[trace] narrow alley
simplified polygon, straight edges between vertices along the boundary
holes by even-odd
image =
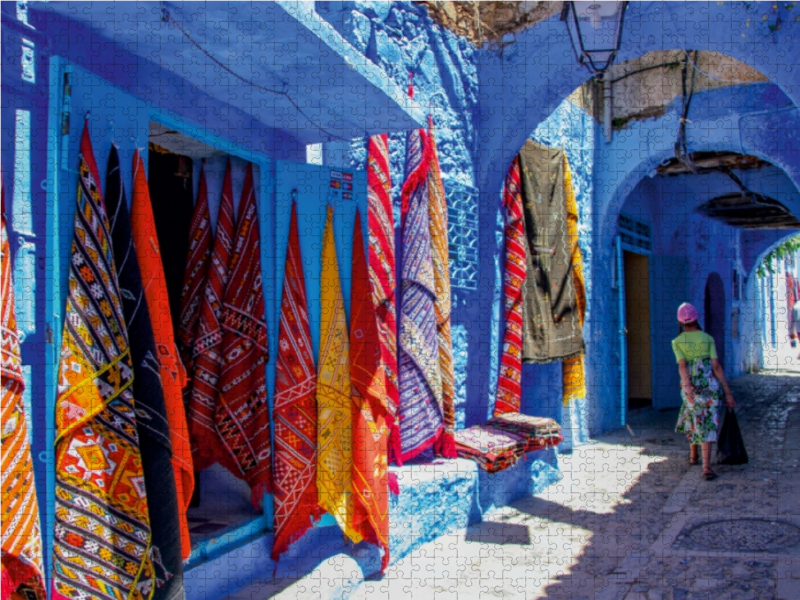
[[[710,483],[702,480],[700,467],[687,465],[688,444],[674,430],[678,410],[643,409],[632,413],[629,423],[636,437],[623,428],[559,457],[564,479],[538,496],[517,501],[463,533],[443,537],[423,547],[391,567],[383,581],[362,583],[354,598],[405,598],[413,588],[417,598],[545,598],[579,600],[647,600],[756,599],[791,600],[800,597],[800,503],[797,469],[800,464],[800,371],[774,371],[739,377],[731,383],[738,405],[737,413],[750,457],[748,466],[716,466],[720,478]],[[297,587],[289,586],[281,597],[297,597]],[[237,599],[262,597],[252,591],[240,594]]]
[[[0,600],[461,600],[493,598],[587,600],[800,599],[800,215],[800,2],[371,0],[131,1],[0,2],[2,61],[0,245],[0,506]],[[715,465],[721,408],[734,406],[751,460],[742,466]]]

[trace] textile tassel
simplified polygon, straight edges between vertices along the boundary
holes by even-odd
[[[264,494],[272,492],[270,419],[266,388],[266,364],[268,360],[268,344],[263,292],[258,209],[254,190],[252,164],[248,164],[240,203],[236,237],[222,312],[222,364],[219,382],[219,394],[214,417],[218,435],[227,452],[220,459],[221,464],[238,477],[245,480],[251,488],[253,507],[261,507]]]
[[[351,389],[349,355],[349,342],[333,230],[333,208],[328,205],[322,252],[320,344],[318,361],[317,394],[318,428],[317,483],[320,506],[331,514],[347,538],[357,544],[361,539],[361,535],[351,527],[353,510],[352,487],[352,438]]]
[[[352,528],[357,531],[363,539],[382,548],[381,573],[385,572],[389,561],[388,453],[388,429],[386,425],[385,381],[386,373],[381,364],[376,315],[370,294],[370,283],[365,253],[360,214],[357,210],[354,227],[351,279],[350,377],[352,388],[352,438],[353,456],[352,471],[353,505]]]
[[[186,382],[186,374],[180,359],[175,342],[166,281],[143,161],[137,149],[133,158],[133,195],[131,207],[131,226],[136,253],[145,283],[144,292],[150,315],[157,315],[157,319],[151,320],[169,426],[170,439],[172,448],[172,465],[178,502],[183,555],[186,560],[192,551],[186,514],[194,489],[194,472],[183,398],[183,389]]]
[[[38,503],[36,492],[30,441],[23,399],[24,382],[14,300],[14,288],[12,278],[10,245],[4,216],[0,216],[2,256],[0,278],[0,353],[3,377],[0,391],[2,404],[0,411],[3,426],[0,459],[0,502],[3,512],[2,529],[2,561],[0,565],[0,588],[3,598],[32,598],[46,600]],[[1,204],[5,207],[4,190]]]
[[[313,358],[307,299],[298,231],[296,205],[293,203],[287,245],[281,305],[273,419],[274,423],[274,489],[275,533],[271,558],[276,561],[292,544],[300,539],[323,513],[319,506],[316,480],[317,444],[316,372]]]
[[[515,157],[507,172],[503,194],[503,206],[505,214],[504,309],[505,325],[494,415],[519,412],[521,404],[522,335],[523,321],[523,288],[526,277],[526,255],[523,219],[523,204],[521,186],[519,157]]]
[[[399,357],[401,454],[398,463],[411,459],[435,445],[443,429],[443,418],[440,407],[442,394],[435,312],[435,279],[432,259],[428,207],[427,178],[430,165],[430,157],[425,131],[416,129],[409,132],[407,140],[406,179],[402,191],[402,251],[400,279],[401,292],[399,318]]]
[[[225,453],[216,428],[215,418],[220,371],[222,366],[222,306],[230,272],[229,268],[233,251],[234,217],[231,175],[231,164],[229,159],[225,172],[218,218],[212,248],[193,347],[192,373],[192,387],[187,409],[192,445],[192,453],[195,469],[200,471],[216,463]]]
[[[429,131],[428,135],[430,162],[427,185],[429,199],[428,212],[430,228],[431,252],[436,288],[435,311],[441,384],[441,410],[443,417],[443,434],[438,438],[435,448],[436,454],[445,458],[456,458],[455,435],[455,378],[452,348],[451,325],[451,292],[449,268],[449,254],[447,212],[447,203],[442,181],[434,134],[433,120],[429,116]]]
[[[58,600],[85,597],[101,600],[144,599],[143,589],[152,589],[155,575],[151,558],[151,533],[139,442],[136,426],[137,418],[132,390],[133,372],[106,212],[87,124],[84,129],[80,147],[78,202],[69,269],[68,289],[62,338],[56,406],[54,539],[52,599]],[[106,533],[109,520],[116,522],[113,534]]]
[[[395,230],[392,203],[390,195],[391,185],[387,134],[371,136],[368,145],[367,180],[368,190],[368,257],[372,299],[376,314],[381,363],[386,375],[385,382],[384,399],[387,409],[386,421],[389,432],[389,460],[394,463],[401,452],[397,414],[399,402],[399,393],[397,351],[396,276]]]
[[[396,473],[390,472],[388,476],[388,483],[389,489],[392,494],[396,496],[400,494],[399,482]]]
[[[110,218],[110,231],[114,255],[119,261],[118,278],[133,367],[134,383],[132,387],[136,403],[137,425],[152,534],[156,588],[152,596],[153,600],[170,599],[183,594],[183,548],[181,514],[186,509],[179,504],[178,496],[172,463],[173,453],[170,432],[170,424],[160,374],[160,363],[137,255],[133,242],[130,214],[122,180],[118,150],[113,145],[108,157],[105,199]]]
[[[580,326],[582,327],[584,322],[586,309],[586,298],[582,259],[579,243],[577,203],[572,182],[572,175],[566,155],[564,153],[564,182],[567,219],[567,230],[571,251],[572,280],[575,291],[575,296]],[[584,353],[566,359],[562,363],[563,402],[566,407],[570,402],[586,397]]]
[[[212,233],[205,174],[205,169],[201,168],[197,199],[192,218],[189,235],[189,246],[181,298],[181,311],[179,320],[178,343],[184,365],[188,373],[193,374],[193,348],[199,322],[211,255]],[[191,396],[191,380],[185,389],[187,401]]]

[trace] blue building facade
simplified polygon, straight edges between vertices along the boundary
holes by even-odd
[[[407,131],[433,119],[448,205],[458,428],[486,422],[493,410],[502,335],[502,182],[509,165],[527,139],[565,149],[573,173],[588,299],[585,327],[587,399],[563,406],[559,364],[524,366],[522,412],[558,419],[566,432],[562,451],[625,424],[629,403],[629,339],[626,334],[625,256],[646,257],[650,401],[660,410],[679,406],[678,377],[669,343],[676,333],[675,310],[688,300],[719,328],[729,378],[762,364],[755,271],[761,256],[793,231],[737,229],[696,213],[698,204],[737,190],[730,178],[719,174],[661,174],[658,168],[672,158],[683,107],[679,98],[655,118],[631,121],[608,138],[590,109],[567,98],[591,76],[577,61],[559,14],[528,28],[503,53],[477,47],[435,23],[424,6],[411,2],[285,2],[268,4],[138,2],[126,7],[109,3],[3,3],[3,182],[13,250],[16,291],[38,488],[43,507],[52,502],[54,409],[68,248],[72,233],[77,141],[86,117],[97,149],[116,141],[125,162],[137,147],[146,149],[153,121],[257,167],[271,345],[275,348],[288,193],[298,188],[309,220],[305,251],[316,252],[331,169],[351,171],[356,185],[355,204],[365,207],[364,170],[367,136],[389,131],[394,203],[398,216]],[[734,172],[748,188],[777,200],[800,216],[800,80],[800,24],[789,21],[775,31],[746,26],[771,10],[760,3],[630,2],[617,63],[655,51],[678,49],[721,52],[762,73],[768,83],[728,85],[693,96],[685,142],[690,152],[722,152],[757,157],[765,167]],[[501,483],[462,466],[407,476],[426,483],[393,500],[393,544],[399,557],[448,528],[463,526],[516,495],[539,491],[558,477],[556,455],[550,452],[530,457]],[[270,511],[209,539],[193,556],[187,572],[191,597],[216,597],[247,582],[250,568],[273,569],[269,554]],[[325,520],[295,550],[298,562],[285,570],[307,570],[337,551],[349,555],[365,576],[376,567],[371,550],[345,548],[335,527]],[[305,165],[307,145],[322,144],[323,166]],[[351,221],[345,219],[337,230],[337,246],[347,248]],[[228,572],[237,565],[240,571],[224,583],[210,584],[214,571]],[[481,496],[485,502],[460,506],[451,499]],[[349,250],[342,250],[343,280],[349,278]],[[450,503],[456,508],[444,519],[436,508]],[[410,536],[402,530],[417,519],[420,530]],[[414,510],[432,516],[428,529]],[[272,386],[274,358],[267,373]]]

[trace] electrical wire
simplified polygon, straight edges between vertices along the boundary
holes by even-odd
[[[695,62],[690,56],[688,51],[684,50],[684,52],[688,60],[696,71],[709,78],[723,83],[742,84],[753,84],[759,82],[753,81],[748,81],[732,79],[723,79],[717,76],[711,74],[699,68]]]
[[[673,61],[675,62],[664,63],[641,68],[624,74],[619,77],[612,80],[611,83],[615,83],[624,79],[635,75],[644,72],[661,68],[678,66],[682,65],[680,61]]]
[[[320,132],[326,135],[330,138],[346,141],[349,139],[338,135],[317,124],[313,119],[304,112],[287,91],[264,87],[239,75],[215,57],[188,34],[178,21],[174,19],[166,8],[162,7],[162,20],[175,26],[190,43],[210,60],[226,72],[245,85],[255,88],[263,92],[283,97],[291,104],[293,108],[315,128]]]
[[[674,149],[675,155],[677,160],[688,168],[692,173],[697,171],[689,154],[686,140],[686,125],[690,106],[694,91],[695,75],[695,69],[692,70],[691,79],[687,92],[688,62],[683,60],[682,76],[681,78],[682,88],[682,109],[677,138],[675,144]],[[686,52],[687,59],[690,59],[688,52]]]
[[[748,81],[733,79],[721,79],[723,78],[711,74],[701,69],[691,57],[688,52],[684,50],[684,52],[692,66],[696,71],[709,78],[723,83],[740,84],[752,84],[758,82],[752,81]],[[660,68],[680,66],[682,61],[673,61],[675,62],[663,63],[642,68],[624,74],[619,77],[612,80],[612,84],[619,81],[643,72]]]

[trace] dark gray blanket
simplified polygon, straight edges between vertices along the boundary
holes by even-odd
[[[128,206],[121,178],[118,152],[113,145],[109,154],[105,197],[111,228],[111,237],[125,321],[127,328],[134,374],[133,391],[136,404],[136,424],[140,447],[151,530],[156,587],[149,600],[173,600],[185,597],[178,502],[172,464],[172,453],[169,425],[159,370],[160,366],[139,265],[133,241]]]
[[[572,255],[567,226],[566,200],[564,190],[564,150],[544,147],[528,139],[520,152],[527,258],[527,277],[524,289],[523,316],[523,362],[542,363],[569,358],[583,351],[583,338],[572,274]]]

